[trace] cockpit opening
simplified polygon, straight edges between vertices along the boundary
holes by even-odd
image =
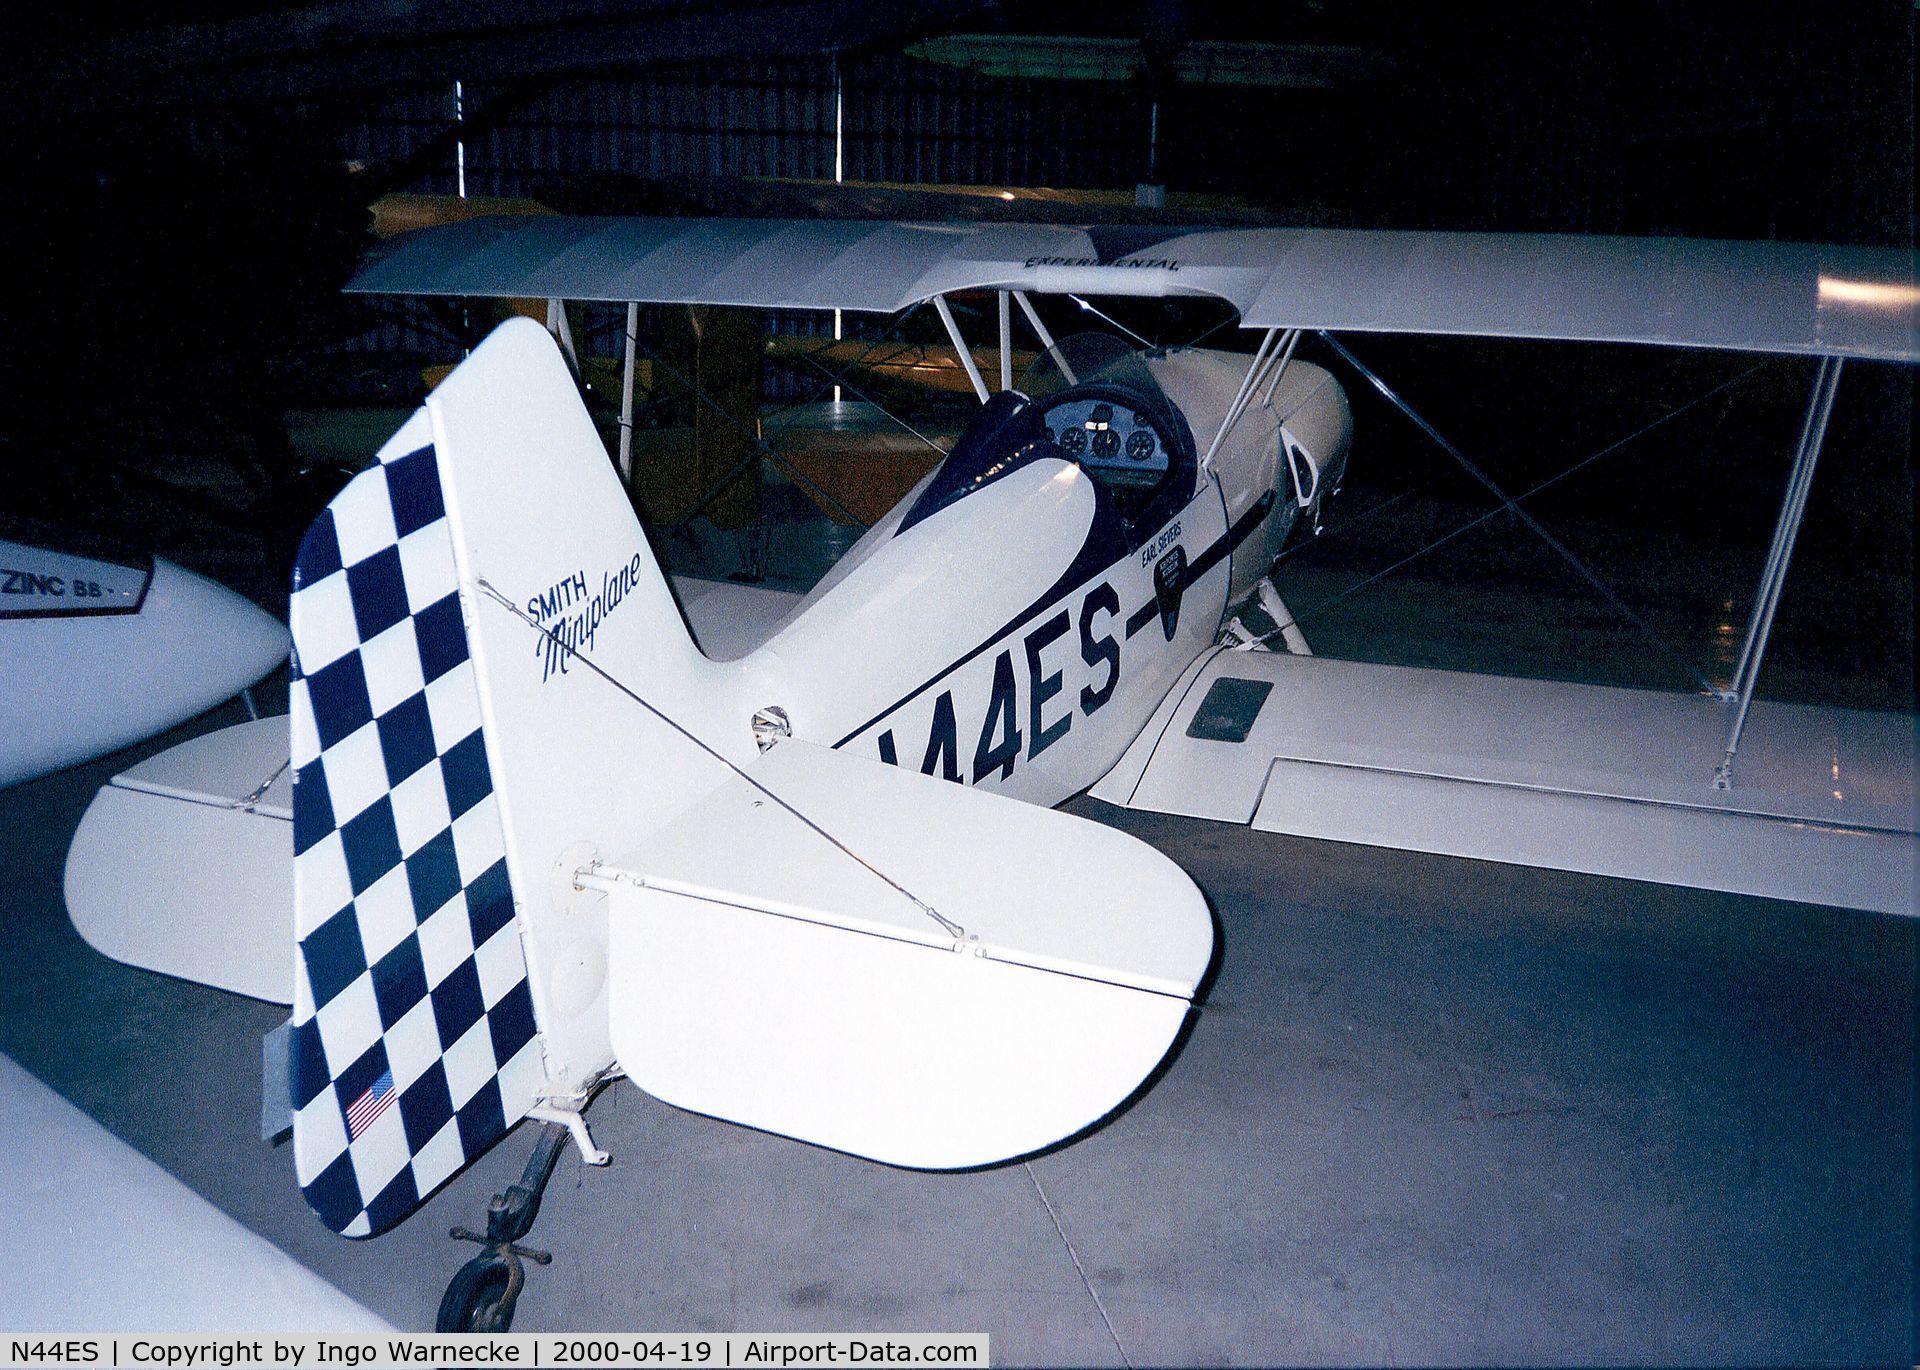
[[[1017,391],[993,395],[963,435],[901,525],[901,531],[1030,460],[1046,455],[1074,462],[1091,478],[1123,529],[1129,549],[1155,533],[1191,495],[1195,462],[1193,438],[1183,417],[1163,392],[1139,354],[1108,334],[1084,334],[1062,340],[1030,368]]]

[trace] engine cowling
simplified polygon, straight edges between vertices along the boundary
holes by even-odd
[[[1298,359],[1289,361],[1276,384],[1262,387],[1214,451],[1209,469],[1219,477],[1229,525],[1234,525],[1270,491],[1275,496],[1264,526],[1240,544],[1233,555],[1230,599],[1236,599],[1256,585],[1303,516],[1313,521],[1323,501],[1343,479],[1352,429],[1351,410],[1344,389],[1326,369]],[[1246,375],[1249,356],[1198,348],[1178,350],[1148,360],[1156,378],[1188,417],[1200,450],[1204,454]]]

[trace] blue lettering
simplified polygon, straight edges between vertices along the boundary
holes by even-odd
[[[990,773],[998,769],[1002,782],[1010,777],[1020,754],[1022,739],[1017,723],[1017,693],[1010,651],[1001,651],[996,658],[990,706],[977,744],[973,765],[973,783],[977,784]]]
[[[920,769],[923,774],[934,775],[936,763],[940,765],[942,778],[951,781],[962,781],[957,769],[957,728],[951,691],[943,691],[936,700],[928,744]]]
[[[1024,641],[1029,683],[1029,759],[1036,757],[1070,731],[1071,711],[1065,712],[1051,726],[1043,723],[1043,706],[1063,689],[1063,674],[1058,670],[1043,675],[1042,655],[1045,648],[1065,635],[1069,625],[1069,614],[1064,609],[1027,635]]]
[[[1096,638],[1093,632],[1093,620],[1096,613],[1103,611],[1116,618],[1120,608],[1118,595],[1111,584],[1103,582],[1088,594],[1082,603],[1079,618],[1080,647],[1083,661],[1091,668],[1104,662],[1108,668],[1106,681],[1097,689],[1090,686],[1082,687],[1079,696],[1082,713],[1089,715],[1099,710],[1112,697],[1120,674],[1120,644],[1112,632]]]

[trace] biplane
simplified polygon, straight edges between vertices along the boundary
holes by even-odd
[[[351,284],[359,292],[893,312],[925,303],[939,316],[981,407],[951,450],[804,595],[669,580],[655,557],[556,341],[532,319],[507,320],[443,381],[309,531],[295,569],[290,777],[285,728],[259,722],[161,754],[104,788],[74,841],[66,889],[75,925],[107,955],[293,1005],[285,1058],[296,1166],[308,1202],[332,1229],[360,1238],[388,1229],[524,1117],[549,1123],[524,1180],[494,1206],[483,1251],[448,1290],[442,1326],[504,1327],[520,1284],[519,1247],[560,1147],[602,1162],[580,1114],[596,1090],[621,1074],[666,1103],[898,1166],[962,1170],[1030,1154],[1098,1124],[1145,1082],[1175,1043],[1216,950],[1207,902],[1183,872],[1143,842],[1049,807],[1072,795],[1316,836],[1912,915],[1917,855],[1911,718],[1754,700],[1754,686],[1843,363],[1920,359],[1912,254],[1789,244],[1265,229],[1211,231],[816,221],[477,219],[396,238]],[[1815,358],[1814,388],[1738,673],[1723,690],[1676,694],[1370,665],[1311,656],[1269,574],[1277,550],[1340,481],[1353,434],[1348,396],[1331,373],[1294,355],[1305,331],[1442,333],[1752,350]],[[1258,339],[1251,354],[1051,335],[1031,299],[1042,294],[1224,300]],[[989,291],[999,318],[997,385],[978,364],[947,297]],[[1016,311],[1035,363],[1014,375]],[[188,857],[166,873],[136,851]]]

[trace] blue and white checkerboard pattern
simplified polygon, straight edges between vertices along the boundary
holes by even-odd
[[[306,534],[295,568],[292,621],[295,649],[292,720],[297,967],[290,1070],[296,1169],[307,1201],[331,1228],[348,1236],[370,1236],[392,1226],[527,1113],[545,1079],[504,856],[504,839],[480,727],[479,697],[456,588],[456,572],[434,451],[395,440],[378,465],[355,478]],[[400,1098],[354,1138],[347,1110],[389,1070]]]

